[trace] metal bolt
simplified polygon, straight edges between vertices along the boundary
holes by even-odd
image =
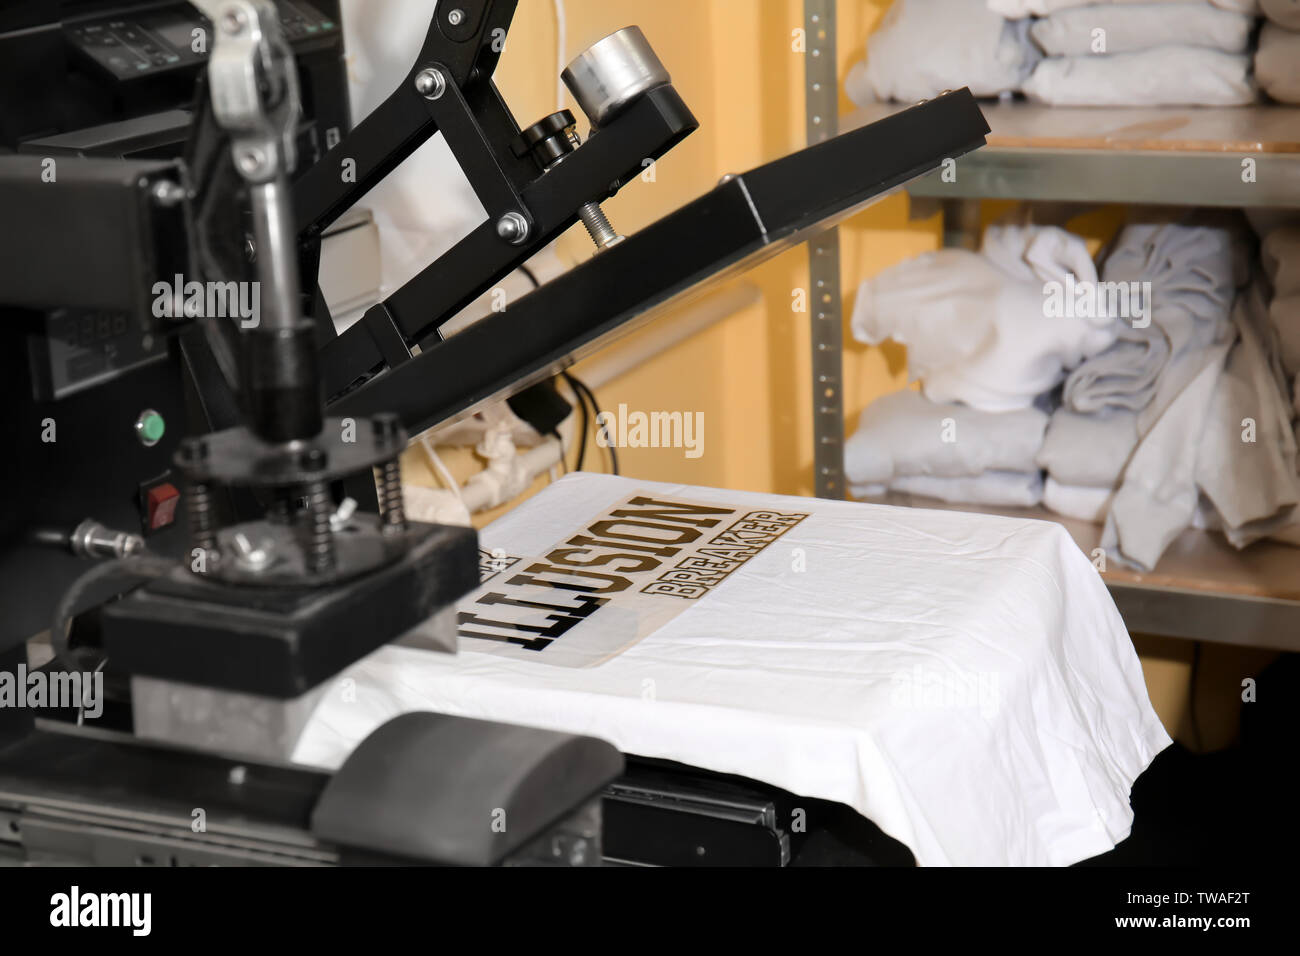
[[[431,100],[436,100],[442,96],[446,89],[446,80],[439,70],[428,68],[420,72],[415,79],[415,87],[420,94]]]
[[[464,21],[464,15],[463,11],[457,8],[450,11],[447,18],[449,24],[453,26],[458,26]]]
[[[375,437],[383,446],[395,443],[404,438],[402,426],[400,417],[394,413],[379,413],[372,417],[372,426]]]
[[[272,544],[267,540],[260,546],[254,546],[244,533],[240,532],[233,535],[233,542],[236,553],[236,563],[247,570],[258,571],[265,569],[272,561]]]
[[[176,205],[186,199],[186,190],[178,184],[169,180],[160,180],[153,186],[152,193],[155,200],[162,206],[169,207]]]
[[[520,244],[527,239],[529,231],[528,221],[519,213],[511,211],[505,214],[497,221],[496,230],[499,237],[508,241],[513,244]]]
[[[246,782],[247,776],[247,767],[242,765],[238,765],[233,767],[229,770],[228,779],[232,785],[241,786]]]
[[[254,147],[242,150],[237,157],[237,164],[242,173],[250,176],[260,170],[266,161],[266,157],[263,151]]]
[[[240,34],[248,23],[246,11],[240,7],[232,5],[223,15],[221,20],[223,28],[228,34]]]
[[[336,533],[342,531],[348,524],[358,508],[356,500],[350,497],[345,497],[333,515],[329,518],[331,530]]]
[[[598,251],[610,248],[622,242],[625,238],[618,234],[611,224],[598,203],[594,202],[588,202],[579,208],[578,215],[596,246]]]

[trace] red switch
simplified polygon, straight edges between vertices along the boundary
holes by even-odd
[[[148,488],[145,499],[147,511],[147,523],[149,530],[155,531],[172,524],[175,519],[177,506],[180,499],[180,494],[177,488],[168,481]]]

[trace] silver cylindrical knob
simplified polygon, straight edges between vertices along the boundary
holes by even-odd
[[[671,83],[670,76],[637,26],[631,26],[619,30],[598,41],[574,59],[562,72],[562,79],[593,126],[599,127],[612,119],[638,98],[650,90]]]

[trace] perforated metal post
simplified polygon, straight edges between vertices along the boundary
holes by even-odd
[[[814,458],[814,486],[817,497],[840,499],[844,498],[843,461],[844,421],[842,386],[842,308],[840,282],[840,258],[838,230],[831,228],[809,242]],[[823,141],[838,133],[838,83],[836,69],[836,33],[835,0],[804,0],[806,133],[809,146]]]

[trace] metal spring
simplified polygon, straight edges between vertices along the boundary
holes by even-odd
[[[405,532],[407,527],[404,507],[400,463],[395,457],[383,463],[376,471],[377,486],[384,532],[389,534]]]
[[[307,501],[307,519],[305,531],[304,552],[307,570],[312,573],[323,573],[333,569],[335,562],[334,541],[330,523],[333,502],[326,482],[312,482],[304,488]]]
[[[200,549],[210,558],[216,556],[217,542],[213,519],[213,509],[214,505],[211,486],[203,482],[191,482],[188,489],[187,504],[192,547]]]

